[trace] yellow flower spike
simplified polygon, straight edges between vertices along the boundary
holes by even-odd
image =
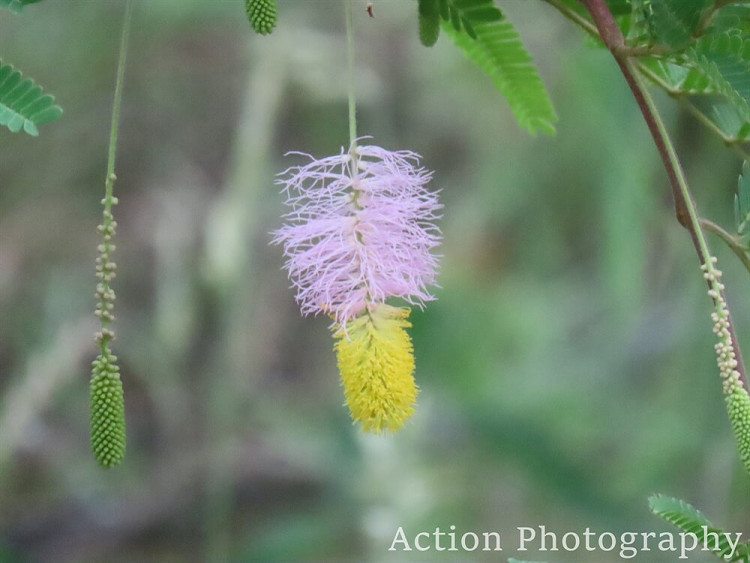
[[[407,320],[411,309],[393,307],[385,304],[381,304],[371,311],[367,311],[347,323],[345,330],[339,327],[334,334],[337,341],[334,347],[336,353],[347,405],[353,419],[361,424],[364,431],[375,433],[398,430],[413,413],[418,390],[413,379],[414,361],[411,339],[405,329],[412,324]]]

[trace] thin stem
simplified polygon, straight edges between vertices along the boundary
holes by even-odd
[[[692,237],[702,264],[710,264],[710,258],[711,254],[701,228],[698,215],[680,162],[662,119],[648,90],[644,85],[640,76],[631,61],[627,60],[619,61],[631,88],[639,101],[642,110],[661,152],[666,154],[664,164],[674,185],[674,189],[679,192],[678,203],[678,217]]]
[[[113,320],[114,293],[111,288],[111,281],[115,275],[115,264],[112,260],[112,254],[115,248],[112,241],[116,226],[112,212],[113,205],[117,203],[114,193],[116,148],[117,144],[119,118],[124,80],[124,75],[133,7],[133,0],[127,0],[123,22],[119,51],[111,124],[105,185],[105,195],[103,201],[103,220],[99,228],[103,236],[103,241],[99,248],[99,255],[97,259],[97,276],[101,279],[96,291],[99,301],[97,308],[97,314],[100,320],[101,329],[96,338],[101,350],[102,355],[106,356],[108,352],[108,342],[114,338],[114,333],[108,328]]]
[[[355,48],[353,18],[352,0],[344,0],[346,25],[347,47],[348,81],[348,109],[350,148],[353,154],[356,144],[357,134],[356,117],[355,82],[354,74],[355,72]]]
[[[678,222],[689,231],[695,247],[702,264],[706,263],[710,255],[702,239],[695,211],[683,172],[675,151],[662,120],[648,91],[644,86],[641,78],[631,61],[626,58],[621,58],[615,55],[616,60],[633,94],[650,131],[668,175],[675,205],[675,211]]]
[[[619,48],[623,46],[623,37],[607,5],[604,0],[581,0],[590,13],[605,44],[611,51],[633,94],[655,142],[670,181],[677,219],[688,231],[705,274],[716,312],[720,316],[724,316],[726,311],[726,318],[739,373],[742,384],[747,390],[747,377],[740,350],[728,310],[724,308],[725,299],[719,279],[720,274],[717,270],[701,227],[700,219],[677,155],[666,128],[648,91],[645,87],[634,63]]]
[[[559,0],[543,0],[558,10],[563,16],[581,27],[585,31],[591,35],[592,37],[599,38],[599,34],[597,28],[586,19]]]
[[[133,0],[127,0],[121,37],[116,81],[111,124],[107,169],[107,174],[105,186],[105,198],[104,207],[105,211],[111,211],[114,181],[116,177],[114,173],[115,165],[119,118],[124,80],[124,76],[131,23],[133,6]]]
[[[740,260],[748,271],[750,273],[750,254],[748,254],[748,248],[739,242],[736,236],[732,235],[717,224],[707,219],[701,218],[700,222],[703,228],[712,232],[724,241]]]

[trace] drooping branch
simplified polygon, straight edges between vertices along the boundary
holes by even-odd
[[[665,127],[648,92],[643,83],[625,45],[624,37],[607,5],[605,0],[580,0],[592,18],[602,40],[615,59],[635,99],[652,136],[668,176],[674,202],[677,220],[689,233],[704,272],[708,274],[707,283],[717,312],[726,301],[723,292],[723,286],[718,283],[718,278],[712,274],[716,272],[710,251],[702,230],[699,217],[680,163]],[[738,364],[736,368],[743,386],[747,389],[747,376],[733,324],[727,310],[728,331],[731,335],[733,351]]]

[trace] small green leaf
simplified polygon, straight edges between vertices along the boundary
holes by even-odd
[[[735,215],[738,235],[742,236],[746,236],[750,234],[750,162],[745,161],[743,165],[743,169],[742,173],[739,177],[738,184],[738,190],[735,199]]]
[[[476,31],[475,31],[473,26],[467,21],[466,20],[462,20],[465,32],[472,39],[476,41],[478,38]]]
[[[630,15],[631,9],[630,0],[607,0],[607,4],[612,14],[616,16],[621,15]]]
[[[38,2],[42,0],[0,0],[0,8],[5,8],[11,11],[16,13],[20,13],[25,5],[26,5]]]
[[[450,19],[450,7],[449,0],[438,0],[439,13],[441,18],[446,21]]]
[[[450,10],[450,20],[453,27],[456,31],[461,32],[461,20],[460,13],[456,7],[452,4],[449,6]]]
[[[501,20],[503,15],[495,6],[493,0],[438,0],[438,5],[437,10],[440,16],[443,20],[452,24],[456,32],[461,32],[463,29],[471,38],[476,40],[478,37],[474,27],[478,24]]]
[[[697,69],[686,65],[681,58],[666,59],[656,58],[643,58],[639,63],[660,79],[670,94],[675,95],[700,95],[717,93],[714,88],[712,83],[704,73]]]
[[[750,122],[743,120],[735,107],[731,104],[723,99],[719,99],[711,104],[710,119],[718,127],[725,139],[732,143],[737,143],[742,142],[750,136]]]
[[[4,64],[0,59],[0,125],[4,125],[14,132],[22,130],[33,136],[38,136],[38,125],[57,119],[62,115],[62,109],[54,103],[54,96],[42,94],[42,89],[32,79],[23,77],[22,73],[9,64]]]
[[[464,10],[477,8],[487,4],[487,0],[452,0],[453,5],[460,10]]]
[[[734,552],[722,530],[714,527],[711,523],[702,513],[683,501],[670,497],[659,495],[649,496],[649,506],[651,511],[673,525],[687,533],[695,534],[698,539],[706,549],[712,552],[717,556],[728,560],[735,561],[748,555],[746,544],[740,544]],[[717,534],[718,542],[714,543],[713,536],[708,536],[712,532]],[[707,537],[709,541],[702,542]]]
[[[439,36],[440,26],[440,20],[438,0],[419,0],[418,9],[419,36],[421,43],[425,46],[429,47],[435,44]]]
[[[464,24],[476,24],[501,20],[503,17],[502,13],[494,4],[493,0],[450,0],[459,14],[460,18]]]

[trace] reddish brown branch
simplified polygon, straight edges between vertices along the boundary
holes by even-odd
[[[580,0],[584,5],[591,15],[594,22],[604,43],[611,51],[615,51],[620,48],[625,46],[625,41],[622,33],[607,5],[603,0]]]

